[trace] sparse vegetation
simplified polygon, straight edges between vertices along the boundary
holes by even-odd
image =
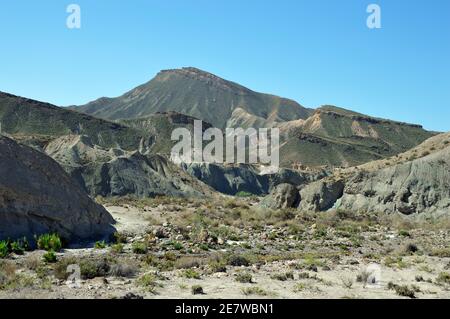
[[[247,287],[242,289],[243,294],[247,296],[252,295],[263,296],[267,296],[271,295],[265,290],[261,288],[256,286],[257,287]]]
[[[154,274],[148,273],[149,274],[144,274],[144,275],[137,279],[136,284],[146,289],[147,291],[152,293],[155,294],[156,292],[157,287],[158,287],[162,286],[157,282],[157,278]]]
[[[37,239],[37,247],[40,249],[50,251],[59,252],[62,248],[62,241],[60,237],[56,234],[52,233],[54,234],[46,234],[40,235]]]
[[[138,254],[146,254],[148,249],[145,243],[140,242],[136,242],[132,244],[132,249],[133,253]]]
[[[95,244],[94,248],[97,249],[102,249],[106,248],[107,245],[105,241],[97,241]]]
[[[201,275],[196,271],[192,269],[186,269],[182,272],[182,276],[189,279],[201,279]]]
[[[57,257],[55,252],[52,250],[48,251],[43,255],[43,260],[48,263],[55,263],[57,261]]]
[[[244,283],[252,283],[253,279],[252,275],[250,273],[246,272],[239,272],[241,273],[237,273],[235,279],[237,282]]]
[[[277,280],[280,281],[294,280],[294,276],[293,272],[287,272],[285,273],[278,273],[271,275],[271,279]]]

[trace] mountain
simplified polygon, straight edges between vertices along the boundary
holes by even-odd
[[[90,137],[95,144],[105,147],[116,147],[130,150],[138,148],[140,144],[149,144],[149,134],[131,128],[120,124],[107,121],[49,104],[13,95],[6,93],[0,92],[0,132],[6,134],[13,135],[18,139],[34,139],[47,141],[59,136],[72,134],[77,135],[86,135]]]
[[[307,166],[352,166],[387,157],[404,151],[419,144],[435,134],[424,130],[421,126],[377,118],[333,106],[323,106],[315,110],[305,108],[294,101],[252,91],[238,84],[220,78],[212,74],[193,68],[184,68],[162,71],[151,81],[117,98],[102,98],[83,106],[72,108],[97,117],[113,120],[120,120],[120,123],[148,132],[155,132],[163,125],[156,139],[164,142],[154,149],[168,154],[170,144],[170,129],[174,125],[164,125],[167,121],[156,113],[183,114],[200,119],[216,127],[222,128],[227,127],[279,127],[281,132],[280,156],[282,165],[286,167],[299,164]]]
[[[194,127],[194,121],[200,119],[175,112],[163,112],[161,113],[156,113],[145,117],[133,119],[121,120],[117,122],[143,132],[143,134],[150,134],[153,138],[152,143],[148,148],[148,152],[164,154],[169,155],[172,148],[178,141],[171,141],[171,135],[174,129],[181,128],[187,128],[193,137]],[[209,123],[202,121],[202,128],[203,132],[212,127]]]
[[[89,198],[88,194],[70,178],[56,162],[44,154],[26,146],[21,145],[6,137],[0,135],[0,240],[7,239],[14,239],[26,237],[31,240],[34,235],[39,235],[45,233],[56,232],[69,242],[74,242],[79,240],[100,239],[113,233],[114,229],[111,225],[115,222],[108,212]]]
[[[318,108],[308,119],[282,123],[278,125],[283,137],[283,142],[280,146],[280,152],[283,165],[288,166],[295,162],[308,166],[318,166],[322,165],[337,166],[353,166],[398,154],[418,145],[436,133],[424,130],[420,125],[410,124],[372,117],[333,106],[325,106]]]
[[[307,118],[312,111],[291,100],[267,94],[258,93],[233,82],[227,81],[210,73],[190,67],[179,69],[165,70],[158,73],[154,79],[116,98],[101,98],[86,105],[72,108],[81,112],[101,118],[114,120],[138,118],[143,117],[159,112],[173,111],[199,118],[219,128],[227,127],[227,122],[231,120],[231,124],[243,122],[257,122],[262,126],[272,126],[274,123]]]
[[[94,144],[88,136],[61,136],[48,144],[44,149],[45,153],[53,158],[92,196],[119,196],[132,195],[140,197],[170,196],[179,197],[202,197],[206,195],[212,196],[213,191],[200,181],[192,177],[165,157],[151,154],[142,154],[137,151],[126,151],[115,149],[104,149]]]
[[[309,211],[315,211],[340,210],[352,212],[380,212],[390,214],[397,213],[422,217],[437,217],[450,214],[450,133],[435,135],[408,151],[389,158],[367,163],[363,165],[334,171],[335,173],[320,180],[306,185],[296,185],[299,192],[300,201],[298,205],[298,210]],[[278,205],[282,204],[279,194],[275,190],[265,201],[273,202]]]

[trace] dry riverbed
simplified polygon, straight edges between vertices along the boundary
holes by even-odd
[[[260,298],[450,298],[450,265],[449,224],[446,220],[419,222],[399,216],[364,215],[347,212],[323,213],[305,213],[292,210],[269,211],[258,207],[258,199],[238,199],[224,197],[213,201],[168,199],[138,200],[128,199],[100,200],[117,221],[115,243],[97,243],[96,248],[78,249],[65,249],[57,253],[57,262],[51,263],[43,261],[44,251],[27,252],[23,255],[12,255],[0,260],[0,298]]]

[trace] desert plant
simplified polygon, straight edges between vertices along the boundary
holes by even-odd
[[[48,263],[55,263],[57,261],[57,257],[55,252],[52,250],[48,251],[43,255],[43,260]]]
[[[253,279],[251,274],[246,272],[241,272],[237,274],[235,278],[236,281],[242,283],[252,283]]]
[[[293,280],[294,280],[294,276],[293,272],[287,272],[285,273],[277,273],[270,276],[271,279],[282,281],[286,281],[290,279]]]
[[[189,279],[201,279],[201,278],[200,274],[196,271],[192,269],[186,269],[182,272],[182,276]]]
[[[56,252],[60,251],[62,247],[62,243],[61,239],[58,235],[53,233],[54,234],[46,234],[40,235],[37,239],[37,247],[40,249],[49,251],[52,250]]]
[[[395,286],[394,289],[397,295],[414,299],[416,298],[414,290],[405,285],[401,286]]]
[[[131,263],[125,263],[121,262],[116,264],[111,265],[109,273],[111,276],[118,277],[123,277],[127,278],[134,277],[137,272],[138,272],[138,268],[135,264]]]
[[[95,249],[102,249],[106,248],[107,245],[105,241],[97,241],[94,246]]]
[[[148,291],[155,294],[156,292],[156,288],[162,286],[157,282],[157,278],[158,279],[156,275],[151,273],[147,273],[149,274],[145,274],[136,280],[136,284],[139,286],[143,287]]]
[[[228,264],[232,266],[239,266],[237,267],[244,266],[249,266],[250,264],[250,262],[248,258],[244,256],[240,255],[230,255],[228,259]]]
[[[353,280],[351,278],[345,277],[347,278],[341,278],[341,280],[343,284],[344,287],[348,289],[352,289],[351,288],[353,285]]]
[[[120,243],[118,243],[111,246],[111,248],[112,252],[116,254],[120,254],[123,253],[124,249],[124,245]]]
[[[118,244],[123,244],[127,243],[127,237],[124,233],[116,232],[113,235],[114,239],[114,242]]]
[[[413,254],[417,252],[418,252],[419,249],[418,248],[416,244],[412,243],[408,243],[407,245],[406,243],[405,250],[404,248],[406,254]]]
[[[0,241],[0,258],[5,258],[9,255],[10,251],[9,249],[9,245],[7,241],[3,240],[4,241]]]
[[[21,239],[11,242],[10,247],[12,252],[18,255],[23,255],[26,250],[29,250],[29,245],[28,240],[24,237],[25,238]]]
[[[253,196],[253,194],[249,192],[244,191],[240,191],[235,194],[236,197],[246,198],[244,197],[249,197]]]
[[[222,273],[220,272],[226,273],[227,271],[226,266],[226,262],[222,261],[213,261],[209,263],[209,266],[212,272],[215,273]]]
[[[243,294],[247,296],[248,295],[269,296],[269,293],[263,289],[259,287],[248,287],[242,289]]]
[[[195,285],[191,287],[191,291],[193,295],[201,295],[205,294],[203,289],[202,286],[198,285]]]
[[[138,254],[146,254],[147,252],[147,245],[146,247],[145,243],[140,242],[136,242],[132,244],[132,249],[133,253]]]
[[[436,279],[436,282],[440,284],[450,284],[450,274],[446,272],[441,272]]]

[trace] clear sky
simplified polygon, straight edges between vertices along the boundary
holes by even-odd
[[[0,90],[60,105],[82,104],[102,96],[117,96],[138,85],[148,81],[161,69],[195,66],[246,86],[255,90],[291,98],[308,107],[332,104],[375,116],[422,124],[428,129],[450,131],[450,1],[446,0],[269,0],[34,0],[0,0]],[[381,6],[382,29],[370,30],[366,25],[366,8],[371,2]],[[71,2],[81,6],[81,30],[71,30],[66,27],[66,8]]]

